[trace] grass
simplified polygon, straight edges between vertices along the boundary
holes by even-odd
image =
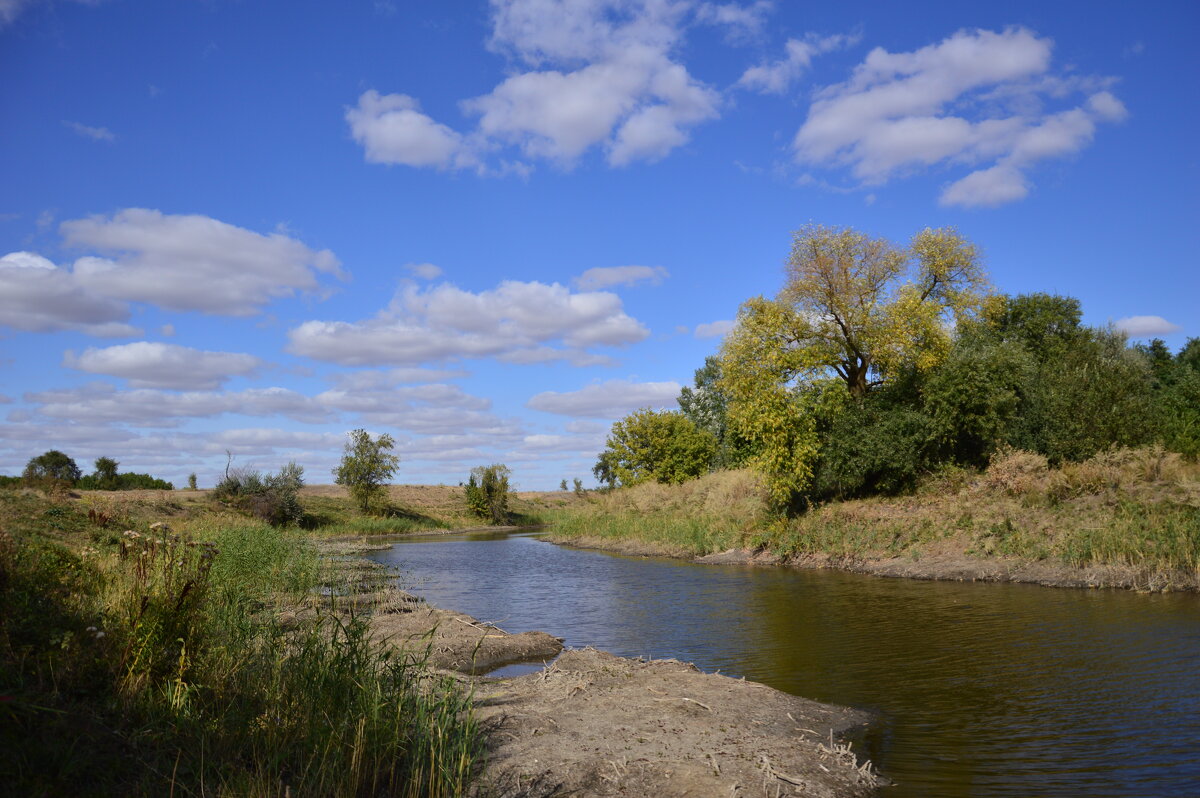
[[[295,533],[196,508],[155,506],[173,514],[171,528],[150,529],[143,516],[151,507],[124,507],[100,525],[81,502],[0,490],[0,781],[14,794],[29,795],[459,795],[465,790],[480,755],[480,732],[470,714],[470,698],[456,683],[431,673],[421,659],[373,644],[363,617],[341,610],[332,595],[302,621],[284,626],[279,610],[300,601],[329,577],[312,548]],[[135,521],[127,533],[112,524],[113,516]]]
[[[1161,584],[1165,575],[1181,574],[1194,581],[1200,577],[1200,465],[1158,448],[1110,451],[1083,462],[1050,469],[1044,458],[1025,452],[1003,452],[984,473],[952,468],[929,476],[912,495],[827,503],[793,519],[778,519],[767,515],[762,491],[748,472],[720,472],[680,486],[646,484],[615,491],[584,505],[555,512],[553,537],[561,541],[678,555],[701,555],[733,548],[763,549],[785,558],[816,556],[832,563],[898,557],[917,559],[930,555],[1046,561],[1066,567],[1117,566],[1135,569]]]

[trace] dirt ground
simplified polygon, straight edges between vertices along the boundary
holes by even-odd
[[[798,698],[753,682],[702,672],[682,661],[627,659],[592,649],[563,651],[562,640],[544,632],[510,633],[457,612],[430,606],[418,598],[388,585],[378,567],[356,556],[364,545],[346,541],[324,543],[325,554],[362,587],[360,591],[339,599],[340,604],[370,611],[373,635],[427,659],[434,668],[454,673],[474,693],[476,712],[486,731],[487,763],[477,785],[478,794],[502,798],[564,796],[818,796],[836,798],[871,795],[884,781],[840,742],[840,735],[872,720],[867,713]],[[520,662],[542,664],[539,670],[513,679],[480,675],[502,665]]]

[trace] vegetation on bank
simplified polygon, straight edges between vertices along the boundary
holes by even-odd
[[[977,248],[950,229],[921,231],[903,248],[849,229],[808,226],[795,233],[784,286],[773,300],[758,296],[745,303],[719,354],[696,371],[695,386],[681,391],[678,411],[639,411],[615,423],[593,472],[608,486],[681,482],[711,471],[748,466],[760,473],[774,513],[792,517],[831,501],[908,494],[931,475],[948,468],[984,469],[1001,453],[1013,448],[1041,455],[1053,466],[1080,462],[1113,449],[1158,445],[1193,459],[1200,454],[1200,339],[1192,339],[1175,354],[1160,341],[1132,346],[1117,330],[1083,326],[1080,304],[1073,298],[1040,294],[1004,297],[986,284]]]
[[[338,609],[338,588],[312,548],[290,531],[224,511],[219,503],[129,499],[108,506],[112,514],[95,512],[88,499],[23,490],[0,490],[0,695],[0,783],[22,795],[92,794],[167,795],[460,795],[479,755],[479,732],[470,715],[468,698],[452,681],[433,677],[420,661],[370,642],[364,619]],[[301,622],[281,623],[280,609],[305,602],[318,608]],[[150,524],[167,518],[171,527]]]
[[[649,482],[600,494],[587,504],[554,512],[552,538],[562,541],[681,555],[702,555],[733,549],[763,549],[783,558],[811,558],[836,565],[896,557],[1011,557],[1065,567],[1122,566],[1144,576],[1143,583],[1167,586],[1200,581],[1200,464],[1157,446],[1107,451],[1081,462],[1066,462],[1054,468],[1043,455],[1016,450],[999,452],[985,470],[951,467],[925,477],[913,491],[897,496],[877,496],[826,503],[789,519],[773,513],[761,476],[749,469],[716,472],[678,485]]]

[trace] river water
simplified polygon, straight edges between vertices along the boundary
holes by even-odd
[[[569,647],[593,646],[624,656],[675,657],[709,670],[756,680],[792,694],[873,711],[879,717],[854,746],[897,784],[881,792],[891,798],[914,796],[1200,796],[1200,597],[1187,594],[1149,595],[1017,585],[910,581],[832,572],[701,565],[663,559],[618,556],[551,545],[530,532],[413,539],[372,556],[400,570],[400,584],[439,606],[459,610],[513,632],[539,629],[564,638]]]

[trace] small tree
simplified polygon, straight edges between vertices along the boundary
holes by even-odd
[[[509,477],[511,473],[507,466],[500,464],[494,464],[490,466],[480,466],[472,469],[469,479],[465,487],[467,505],[471,512],[496,524],[504,524],[508,518]]]
[[[115,490],[119,488],[118,475],[118,471],[119,463],[113,459],[108,457],[99,457],[94,462],[95,471],[94,474],[97,489],[104,490]]]
[[[573,478],[573,483],[574,493],[579,496],[584,495],[584,490],[581,478]]]
[[[400,458],[390,453],[395,444],[390,435],[382,434],[374,440],[363,428],[350,432],[340,465],[333,471],[336,483],[347,487],[352,498],[364,513],[369,512],[384,494],[384,486],[389,482],[399,465]]]
[[[194,472],[188,475],[188,490],[197,490],[197,476]]]
[[[50,450],[40,455],[30,459],[23,473],[23,480],[30,485],[44,485],[51,486],[55,483],[64,483],[68,486],[72,486],[81,478],[82,474],[75,461],[63,452],[56,450]]]
[[[650,480],[665,483],[679,483],[701,476],[709,471],[716,453],[716,440],[708,431],[697,428],[682,412],[656,411],[646,408],[637,411],[614,423],[607,440],[606,447],[593,471],[601,481],[615,481],[627,486]]]
[[[560,481],[560,490],[567,491],[568,487],[567,481],[565,478]]]

